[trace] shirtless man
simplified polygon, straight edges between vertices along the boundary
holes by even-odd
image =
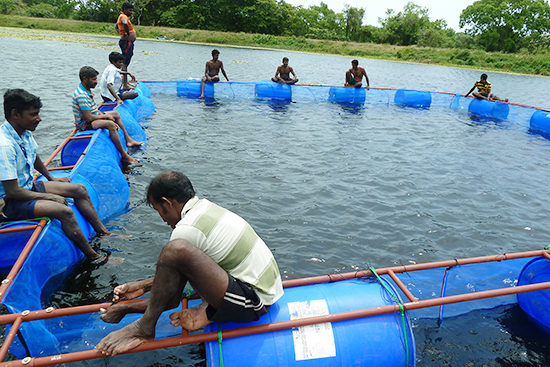
[[[471,89],[464,97],[468,97],[471,92],[475,98],[479,99],[483,99],[493,101],[508,102],[508,99],[503,99],[491,93],[491,83],[487,81],[488,75],[484,73],[480,76],[480,80],[475,82],[474,86]],[[473,92],[476,87],[479,92]]]
[[[136,37],[136,32],[129,18],[130,18],[133,13],[134,7],[130,2],[124,2],[122,6],[122,10],[117,20],[116,28],[120,35],[119,45],[121,49],[122,54],[124,57],[123,65],[121,70],[122,82],[122,89],[126,91],[130,89],[127,79],[127,69],[131,61],[133,54]]]
[[[370,88],[370,84],[369,79],[365,70],[363,67],[358,67],[358,60],[355,59],[351,61],[352,66],[353,67],[346,72],[346,80],[344,86],[347,87],[354,87],[358,88],[362,87],[362,81],[363,75],[366,79],[367,85],[366,89],[369,90]]]
[[[205,76],[201,80],[201,93],[200,98],[204,98],[204,93],[205,85],[206,81],[211,82],[215,82],[219,81],[219,76],[218,76],[220,69],[228,82],[229,80],[223,66],[223,62],[218,59],[220,53],[216,48],[212,52],[212,59],[206,62],[205,72]]]
[[[289,59],[285,56],[282,60],[283,64],[278,67],[275,75],[272,79],[273,82],[284,84],[294,84],[299,81],[294,71],[288,64]],[[294,78],[290,78],[290,74],[291,72]]]
[[[185,285],[188,281],[204,302],[199,306],[170,314],[171,324],[189,330],[197,330],[213,322],[249,322],[258,320],[283,294],[280,272],[272,253],[265,243],[243,218],[207,200],[198,198],[190,181],[183,173],[167,170],[152,180],[147,189],[147,201],[173,230],[169,243],[164,246],[158,259],[154,278],[120,285],[114,289],[114,301],[136,298],[151,290],[151,297],[130,303],[123,302],[111,305],[108,309],[101,309],[101,319],[106,322],[117,323],[128,313],[144,313],[143,317],[103,338],[96,348],[106,355],[113,355],[123,353],[155,338],[155,327],[162,312],[177,307],[180,302]]]

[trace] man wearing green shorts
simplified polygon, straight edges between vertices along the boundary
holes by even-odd
[[[349,87],[362,88],[362,81],[363,75],[366,79],[367,84],[366,89],[369,90],[370,88],[370,84],[369,79],[366,72],[364,68],[358,66],[358,60],[355,59],[351,61],[352,67],[346,73],[346,80],[344,86]]]

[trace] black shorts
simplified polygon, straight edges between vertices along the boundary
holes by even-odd
[[[119,46],[122,52],[121,52],[125,58],[124,59],[124,63],[127,67],[130,64],[134,49],[134,41],[120,40],[119,41]]]
[[[266,306],[259,298],[254,289],[249,285],[235,278],[228,274],[229,282],[228,287],[223,300],[218,310],[209,305],[206,310],[208,320],[215,322],[235,322],[244,323],[256,321],[263,315],[269,311],[270,306]]]
[[[5,221],[10,221],[34,218],[34,207],[37,200],[25,201],[21,201],[8,198],[4,198],[5,202],[5,206],[0,214],[0,222]],[[44,182],[40,181],[35,181],[31,190],[36,192],[45,193],[46,191],[44,186]]]

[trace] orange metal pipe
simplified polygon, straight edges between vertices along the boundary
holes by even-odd
[[[74,165],[70,165],[72,166],[63,166],[48,168],[49,171],[53,171],[66,170],[70,170],[74,168]]]
[[[55,157],[67,143],[71,140],[71,135],[64,139],[64,140],[54,151],[44,162],[44,166],[48,166]]]
[[[8,233],[12,233],[36,229],[36,225],[27,225],[29,226],[12,227],[8,228],[0,229],[0,234]]]
[[[300,327],[309,325],[348,320],[401,311],[399,305],[391,305],[366,309],[301,319],[285,321],[236,329],[222,331],[222,337],[226,339],[243,336]],[[550,282],[542,283],[507,288],[446,297],[414,302],[404,303],[403,305],[406,310],[410,310],[466,301],[483,299],[503,295],[508,295],[546,289],[550,289]],[[197,334],[185,337],[178,337],[148,342],[144,343],[126,354],[150,350],[218,340],[218,332],[209,333]],[[32,366],[44,366],[100,358],[108,356],[96,350],[78,352],[32,359]],[[20,360],[0,363],[0,367],[24,366]]]
[[[389,270],[388,273],[389,275],[392,279],[411,302],[416,302],[417,298],[413,295],[403,283],[395,274],[392,270]]]
[[[401,273],[414,271],[456,266],[487,262],[508,260],[531,257],[544,256],[544,253],[548,253],[548,250],[539,250],[535,251],[486,256],[426,263],[422,264],[407,265],[376,269],[378,275],[386,274],[390,270],[396,273]],[[283,287],[287,288],[299,286],[346,280],[356,278],[366,277],[374,275],[368,269],[361,271],[313,277],[283,281]]]
[[[46,219],[41,219],[39,223],[36,226],[36,228],[19,256],[17,260],[8,274],[5,279],[6,283],[0,284],[0,301],[2,300],[5,293],[11,282],[15,277],[21,268],[23,264],[34,245],[36,241],[41,233],[47,222]]]
[[[13,325],[5,339],[1,348],[0,349],[0,361],[3,361],[5,357],[7,354],[8,350],[16,335],[20,327],[22,322],[21,317],[18,317],[13,324]]]

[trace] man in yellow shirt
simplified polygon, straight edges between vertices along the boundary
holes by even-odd
[[[503,99],[491,93],[491,83],[487,81],[488,75],[484,73],[480,76],[480,80],[475,82],[474,86],[471,89],[464,97],[468,97],[471,92],[476,99],[483,99],[493,101],[508,102],[508,99]],[[473,92],[476,87],[479,92]]]

